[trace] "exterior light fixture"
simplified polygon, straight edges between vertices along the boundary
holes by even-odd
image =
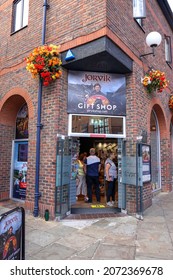
[[[151,55],[155,56],[155,47],[159,46],[162,40],[162,38],[160,34],[161,33],[159,33],[155,31],[154,31],[152,32],[151,32],[147,35],[146,40],[146,44],[150,47],[152,48],[152,52],[146,54],[140,55],[140,57],[144,57],[145,56],[153,54]]]

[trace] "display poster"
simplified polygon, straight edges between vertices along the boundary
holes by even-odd
[[[124,75],[107,73],[92,72],[74,71],[69,71],[68,78],[68,107],[67,109],[68,113],[81,114],[109,115],[126,116],[126,80]]]
[[[19,111],[17,115],[16,122],[16,139],[25,139],[29,137],[28,132],[28,118],[29,120],[28,113],[28,109],[27,104],[24,104]]]
[[[19,260],[24,259],[24,248],[25,244],[24,239],[24,210],[22,207],[18,207],[5,213],[0,216],[0,260]]]
[[[142,151],[142,181],[145,182],[150,182],[151,180],[151,149],[150,145],[143,144],[141,145]]]
[[[14,146],[13,171],[13,198],[24,200],[25,200],[26,195],[27,181],[27,168],[28,148],[28,141],[21,141],[23,140],[15,142]]]

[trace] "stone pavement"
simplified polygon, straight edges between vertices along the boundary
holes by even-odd
[[[30,260],[104,260],[114,259],[121,260],[173,260],[173,192],[170,193],[161,193],[153,198],[153,205],[144,212],[142,220],[137,219],[136,216],[123,215],[119,215],[112,217],[85,219],[66,219],[59,221],[46,221],[41,218],[36,218],[26,213],[26,240],[25,245],[26,254],[25,259]],[[0,203],[0,214],[9,210]]]

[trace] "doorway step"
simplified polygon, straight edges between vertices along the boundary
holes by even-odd
[[[120,213],[121,211],[121,209],[117,207],[102,207],[102,204],[96,204],[98,205],[92,204],[94,205],[90,204],[90,207],[75,207],[75,206],[71,208],[71,214],[109,214],[109,213],[113,214]]]

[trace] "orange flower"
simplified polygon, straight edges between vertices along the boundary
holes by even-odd
[[[168,105],[170,109],[173,109],[173,95],[170,95],[170,96],[169,100]]]
[[[25,69],[31,73],[33,78],[39,77],[43,82],[43,85],[47,86],[53,81],[61,77],[62,73],[63,72],[59,69],[62,63],[59,57],[59,46],[58,46],[51,44],[50,45],[46,45],[40,46],[34,49],[26,59],[25,57],[26,64],[27,64]]]
[[[144,78],[141,80],[142,84],[146,87],[148,93],[150,93],[155,90],[159,91],[157,92],[162,92],[164,88],[166,88],[168,86],[168,82],[165,77],[165,73],[158,70],[156,70],[152,69],[152,70],[145,74]]]

